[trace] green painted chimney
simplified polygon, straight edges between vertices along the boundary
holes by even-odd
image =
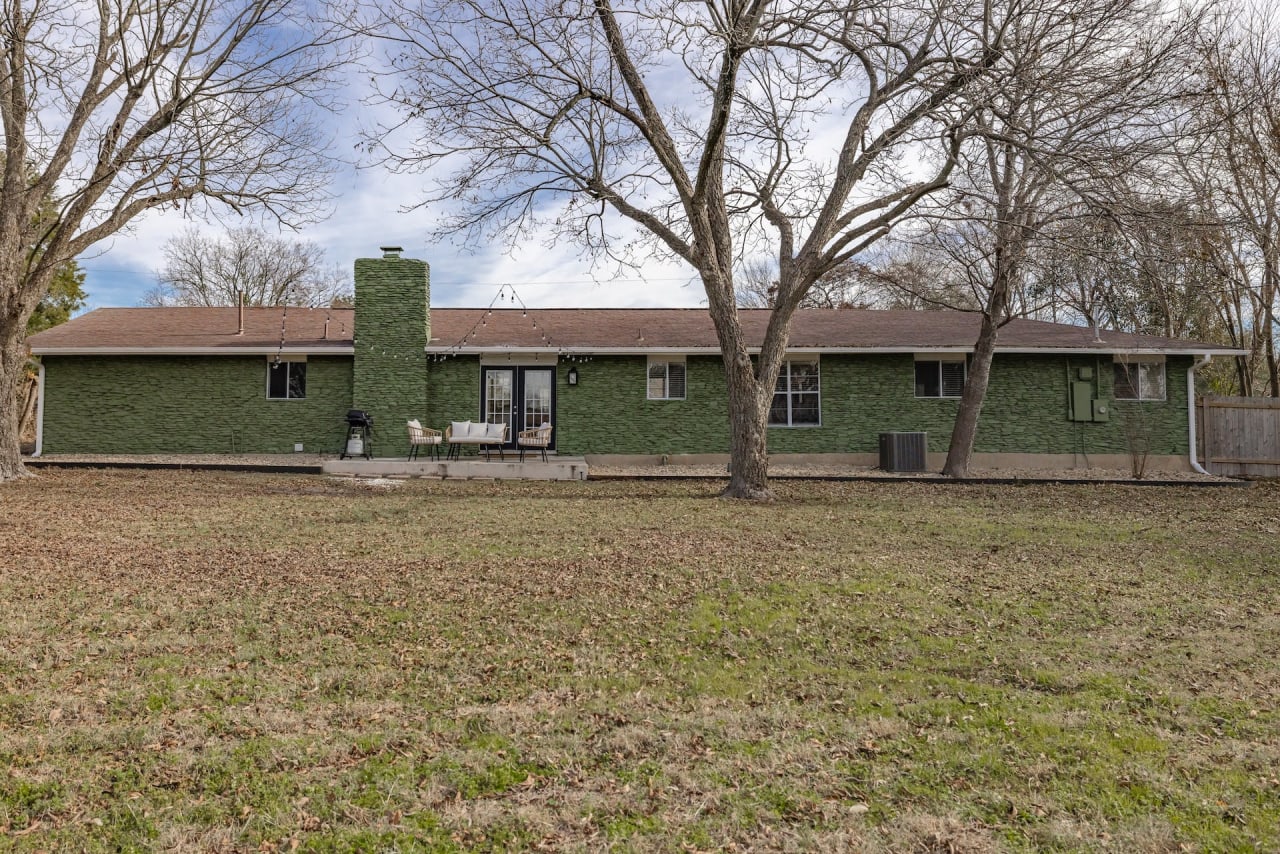
[[[406,420],[426,418],[427,382],[427,362],[425,350],[430,336],[429,297],[429,267],[424,261],[400,257],[401,247],[382,247],[382,258],[356,259],[354,274],[355,297],[353,392],[352,408],[368,411],[374,420],[373,449],[376,456],[394,456],[407,450]]]

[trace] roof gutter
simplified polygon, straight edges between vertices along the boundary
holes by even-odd
[[[235,356],[264,355],[270,357],[283,354],[324,356],[329,355],[354,355],[354,347],[349,345],[321,346],[306,344],[288,344],[283,347],[276,345],[267,345],[215,347],[122,346],[110,347],[66,347],[48,346],[31,348],[32,355],[41,356],[130,356],[196,355]]]
[[[505,345],[453,347],[432,344],[425,347],[427,354],[440,355],[530,354],[538,353],[595,355],[608,356],[657,354],[720,355],[720,347],[696,346],[680,346],[620,347],[580,345],[557,347],[526,347]],[[1017,346],[1006,348],[997,348],[996,353],[1002,355],[1106,355],[1199,356],[1204,354],[1204,350],[1143,348],[1116,349],[1112,348],[1048,347]],[[972,346],[819,347],[811,345],[787,346],[787,354],[804,355],[868,355],[912,353],[967,354],[972,352]],[[1214,352],[1220,355],[1245,355],[1247,351],[1225,349]],[[760,347],[748,347],[749,354],[759,354]]]
[[[1191,469],[1195,472],[1206,475],[1210,474],[1199,462],[1197,456],[1197,448],[1195,378],[1195,372],[1210,363],[1213,355],[1206,353],[1187,370],[1188,425],[1189,443],[1189,462]]]

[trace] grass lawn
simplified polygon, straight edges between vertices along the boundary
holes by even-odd
[[[716,500],[715,482],[527,484],[411,481],[391,490],[319,477],[77,470],[0,487],[0,850],[449,851],[492,850],[1280,851],[1280,486],[1222,489],[779,482],[773,507]]]

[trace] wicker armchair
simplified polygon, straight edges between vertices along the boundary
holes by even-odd
[[[538,427],[520,431],[517,435],[517,444],[520,455],[520,461],[523,462],[526,448],[540,450],[542,461],[547,462],[547,450],[551,443],[552,431],[552,426],[545,423]]]
[[[438,430],[423,427],[417,419],[407,422],[409,441],[409,451],[408,460],[412,461],[418,458],[421,447],[426,446],[430,457],[439,460],[439,448],[443,440],[442,433]]]

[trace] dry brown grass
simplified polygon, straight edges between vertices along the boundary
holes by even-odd
[[[896,851],[1269,849],[1280,847],[1279,618],[1280,515],[1277,488],[944,487],[903,484],[778,483],[783,501],[767,508],[716,500],[710,483],[508,484],[409,482],[390,490],[312,477],[84,470],[46,473],[0,490],[0,758],[0,841],[27,850],[646,850]]]

